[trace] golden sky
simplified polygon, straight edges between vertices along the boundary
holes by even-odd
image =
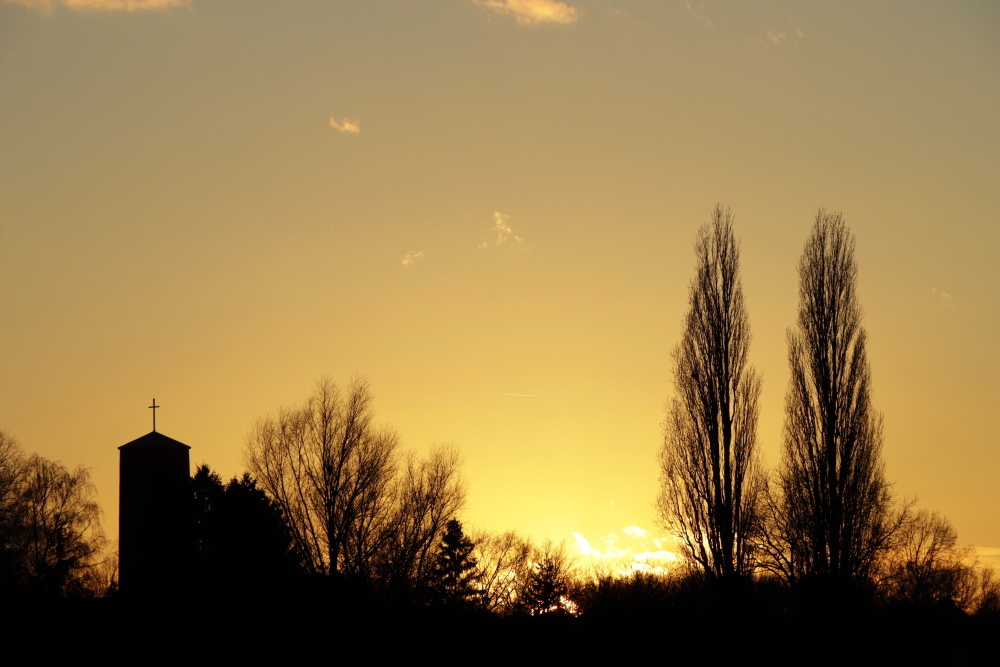
[[[192,446],[192,466],[206,462],[226,476],[241,474],[244,439],[254,419],[305,397],[322,374],[344,383],[356,372],[370,379],[379,418],[397,428],[406,446],[424,452],[437,441],[460,447],[469,491],[466,524],[599,545],[605,535],[654,530],[663,405],[672,395],[671,352],[680,337],[697,229],[718,202],[733,208],[753,337],[751,361],[763,374],[760,433],[766,463],[778,463],[787,372],[786,329],[796,321],[798,259],[818,207],[841,211],[855,235],[876,405],[885,417],[885,467],[897,493],[951,518],[962,542],[1000,548],[997,508],[1000,308],[1000,5],[994,2],[714,2],[650,0],[0,0],[0,424],[29,451],[93,470],[110,536],[117,535],[117,447],[151,430],[149,402],[158,399],[158,430]]]

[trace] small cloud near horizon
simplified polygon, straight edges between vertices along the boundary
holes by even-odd
[[[512,17],[521,25],[533,25],[545,23],[555,23],[568,24],[576,21],[578,17],[578,9],[558,0],[470,0],[476,5],[489,9],[498,14]]]
[[[194,0],[3,0],[7,4],[16,4],[51,15],[57,5],[75,11],[128,11],[163,10],[178,7],[190,7]]]
[[[338,122],[336,118],[332,114],[329,120],[329,126],[342,133],[360,134],[360,120],[356,118],[353,119],[345,118]]]
[[[424,252],[422,251],[411,252],[407,253],[402,259],[402,266],[408,269],[412,268],[416,260],[424,256]]]

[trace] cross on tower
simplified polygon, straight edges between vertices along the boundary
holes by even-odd
[[[149,408],[153,410],[153,431],[156,432],[156,415],[155,410],[162,406],[157,406],[154,398],[152,402],[153,403]]]

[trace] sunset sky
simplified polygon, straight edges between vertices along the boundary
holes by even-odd
[[[753,336],[750,359],[763,376],[759,434],[767,466],[779,463],[787,367],[786,330],[796,321],[798,260],[818,208],[841,211],[855,236],[876,407],[884,414],[886,472],[896,495],[948,516],[962,541],[999,555],[1000,397],[1000,3],[590,0],[0,0],[0,425],[29,451],[93,470],[108,536],[117,537],[118,446],[151,430],[150,401],[156,397],[158,430],[191,446],[192,466],[206,462],[226,477],[242,473],[245,437],[254,420],[306,397],[323,374],[345,385],[358,373],[371,383],[378,418],[395,427],[408,450],[451,441],[462,450],[468,494],[466,525],[572,542],[578,532],[594,545],[655,530],[661,424],[673,391],[671,352],[679,340],[693,268],[695,234],[717,203],[732,207],[742,248],[742,275]]]

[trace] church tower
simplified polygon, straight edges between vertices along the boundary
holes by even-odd
[[[153,431],[120,447],[119,582],[122,595],[135,599],[175,597],[187,588],[192,550],[191,511],[191,493],[189,463],[189,446],[155,431],[155,398],[151,407],[154,411]]]

